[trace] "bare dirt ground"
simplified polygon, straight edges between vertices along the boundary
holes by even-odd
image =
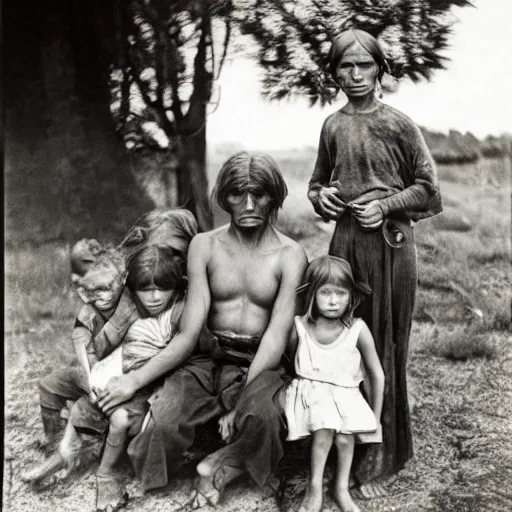
[[[391,487],[389,497],[360,503],[366,512],[389,511],[512,511],[512,495],[509,484],[512,479],[512,339],[505,333],[490,333],[499,347],[499,356],[493,360],[475,359],[464,361],[452,361],[426,353],[420,342],[433,327],[426,323],[416,323],[412,337],[409,370],[414,405],[412,415],[415,445],[415,458]],[[80,512],[94,509],[95,501],[94,471],[99,447],[92,446],[89,458],[74,476],[42,490],[35,490],[20,481],[20,473],[44,456],[37,450],[36,440],[42,433],[38,412],[37,395],[37,379],[58,361],[67,362],[72,356],[65,344],[72,318],[53,320],[46,314],[30,327],[6,333],[7,365],[5,396],[5,423],[4,510],[13,512],[38,511],[59,511]],[[129,485],[131,499],[126,509],[136,511],[176,511],[182,508],[193,482],[190,468],[166,489],[143,497],[136,485]],[[259,490],[249,483],[241,482],[225,493],[220,512],[259,510],[271,511],[280,509],[271,488]],[[296,492],[286,495],[282,510],[291,510],[304,486],[307,470],[305,464],[290,472],[289,490],[296,484]],[[120,469],[120,475],[130,482],[131,470],[125,463]],[[338,508],[327,499],[325,511],[334,511]],[[48,344],[53,344],[54,350],[49,351]]]
[[[511,277],[509,248],[500,248],[510,233],[510,183],[502,181],[502,188],[485,184],[476,188],[469,183],[465,169],[458,183],[445,183],[446,196],[458,199],[473,227],[469,233],[436,232],[427,222],[417,229],[420,266],[420,287],[408,365],[415,453],[414,459],[390,487],[388,497],[358,503],[365,512],[403,511],[480,512],[512,510],[512,337],[509,329]],[[35,443],[42,431],[38,410],[37,381],[40,376],[73,359],[69,337],[77,304],[69,285],[66,247],[48,245],[9,252],[6,259],[5,396],[3,510],[11,512],[83,512],[95,509],[95,469],[100,445],[92,443],[82,467],[67,479],[37,490],[21,482],[19,473],[44,457]],[[220,512],[269,511],[294,510],[307,478],[307,462],[305,458],[291,467],[285,459],[280,476],[286,476],[285,499],[279,505],[271,488],[259,490],[248,482],[240,482],[227,490],[219,507]],[[181,510],[193,484],[193,465],[186,468],[167,488],[143,496],[132,480],[132,470],[125,461],[118,472],[128,485],[130,497],[126,510],[148,512]],[[298,231],[310,255],[325,252],[329,231],[310,226]],[[324,511],[336,511],[338,507],[327,497]],[[326,489],[332,474],[330,469],[326,476]],[[474,310],[481,310],[482,317],[475,316]]]

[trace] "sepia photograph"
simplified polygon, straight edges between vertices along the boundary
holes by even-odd
[[[7,512],[257,512],[504,512],[512,509],[512,77],[510,66],[512,3],[508,0],[88,0],[4,1],[1,5],[1,159],[4,171],[4,433],[1,509]]]

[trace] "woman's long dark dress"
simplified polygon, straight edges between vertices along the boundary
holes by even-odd
[[[348,209],[338,221],[329,249],[330,254],[345,258],[352,264],[356,277],[366,283],[372,290],[371,296],[362,303],[355,314],[365,320],[373,335],[386,378],[382,417],[383,443],[356,447],[353,472],[360,484],[381,477],[386,477],[398,472],[413,455],[413,447],[406,384],[406,366],[408,347],[417,282],[416,250],[412,222],[441,212],[441,204],[435,166],[420,131],[408,117],[389,106],[380,103],[370,113],[350,114],[340,110],[328,117],[323,125],[316,164],[309,186],[309,197],[318,213],[318,193],[321,187],[332,184],[338,187],[340,199],[347,202],[362,196],[370,200],[379,198],[385,215],[405,236],[405,246],[393,249],[385,240],[381,228],[369,231],[362,229]]]

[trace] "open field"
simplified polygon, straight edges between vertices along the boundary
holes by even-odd
[[[415,457],[390,489],[390,497],[359,503],[364,511],[424,511],[475,512],[512,510],[512,355],[510,323],[512,282],[510,257],[511,211],[510,160],[485,160],[467,166],[440,166],[445,212],[441,217],[419,223],[416,228],[420,274],[420,284],[409,360]],[[6,254],[5,397],[5,446],[3,510],[15,512],[36,511],[59,511],[80,512],[94,509],[94,463],[92,455],[76,476],[38,493],[19,481],[20,471],[42,457],[35,444],[42,431],[38,414],[37,379],[53,368],[71,361],[73,357],[69,335],[78,304],[70,287],[68,272],[68,247],[49,244],[36,247],[27,247]],[[276,154],[291,191],[279,220],[282,229],[302,242],[310,257],[326,252],[332,226],[318,222],[304,195],[314,159],[313,151]],[[179,510],[192,484],[191,472],[185,473],[166,489],[143,497],[135,485],[129,487],[132,499],[126,510],[141,511]],[[226,492],[220,512],[279,510],[270,488],[260,491],[244,481]],[[292,470],[285,459],[282,469],[296,489],[284,501],[290,505],[303,487],[306,468],[296,464]],[[212,160],[211,173],[215,173],[225,156],[217,153]],[[324,510],[336,511],[335,505],[329,499]],[[91,455],[97,454],[98,446],[91,445]],[[123,465],[121,469],[130,477],[128,465]]]

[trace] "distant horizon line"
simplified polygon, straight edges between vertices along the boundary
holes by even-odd
[[[228,140],[222,141],[216,140],[218,141],[211,141],[212,146],[228,146],[233,145],[234,147],[238,147],[242,150],[247,149],[254,151],[281,151],[313,149],[315,152],[317,149],[317,145],[305,144],[292,146],[290,145],[284,145],[278,148],[258,146],[250,147],[245,142],[234,140]],[[481,138],[477,136],[469,130],[464,132],[455,128],[451,128],[446,131],[430,128],[420,125],[417,126],[428,131],[433,134],[441,134],[448,137],[451,132],[457,132],[464,136],[469,134],[474,137],[480,142],[482,142],[491,137],[496,139],[505,138],[512,139],[512,132],[505,131],[497,135],[489,133],[485,137]],[[207,137],[207,147],[209,141]]]

